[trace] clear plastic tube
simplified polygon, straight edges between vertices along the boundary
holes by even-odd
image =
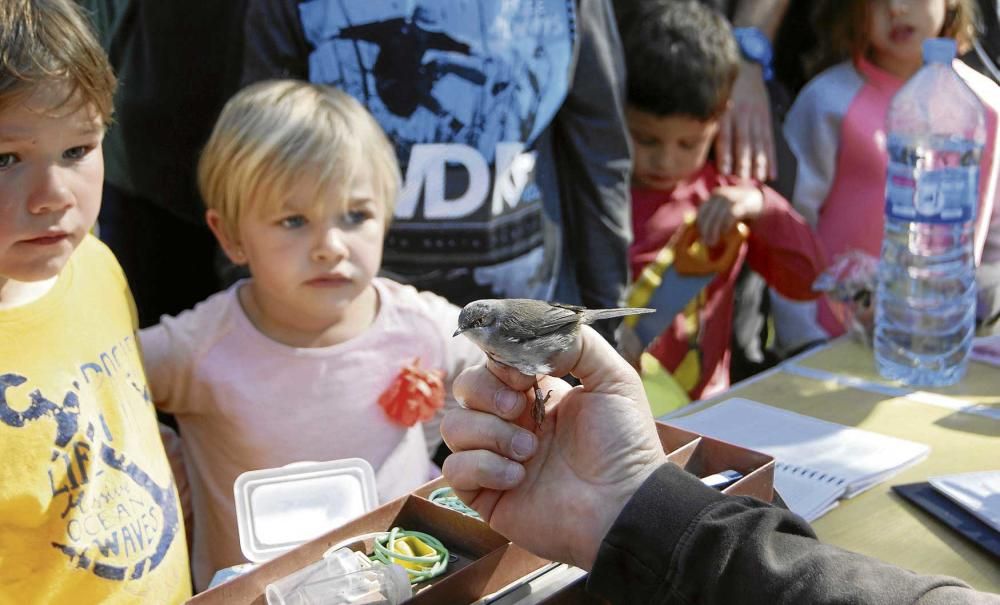
[[[268,605],[345,605],[354,603],[395,605],[413,596],[407,572],[398,565],[372,565],[363,554],[357,553],[345,547],[327,553],[324,558],[296,572],[267,585],[265,593]]]

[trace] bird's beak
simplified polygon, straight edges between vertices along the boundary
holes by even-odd
[[[464,330],[463,328],[459,328],[453,333],[453,337],[457,336],[460,334],[464,332]]]

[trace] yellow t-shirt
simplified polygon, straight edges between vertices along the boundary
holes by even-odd
[[[184,528],[174,481],[163,449],[136,342],[134,306],[124,275],[108,248],[89,235],[74,253],[51,290],[43,297],[24,306],[0,311],[0,604],[71,603],[180,603],[191,595]]]

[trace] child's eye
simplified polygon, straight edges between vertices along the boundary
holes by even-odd
[[[300,215],[293,215],[281,219],[278,224],[287,229],[293,229],[301,227],[306,224],[306,220],[304,216]]]
[[[0,170],[8,168],[12,166],[16,163],[17,159],[16,155],[11,153],[0,153]]]
[[[351,210],[346,213],[345,218],[348,225],[357,225],[373,217],[372,211],[367,210],[357,209],[355,210]]]
[[[63,154],[63,158],[70,160],[78,160],[84,158],[93,148],[89,146],[77,146],[66,150]]]

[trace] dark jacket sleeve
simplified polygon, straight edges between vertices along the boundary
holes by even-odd
[[[274,78],[309,79],[308,60],[311,49],[305,38],[298,12],[298,0],[249,0],[244,23],[245,47],[241,84],[246,85],[259,81]]]
[[[610,4],[605,0],[581,0],[578,5],[578,47],[571,89],[554,121],[552,137],[566,232],[566,252],[576,279],[581,303],[590,308],[615,307],[621,303],[628,276],[627,251],[631,238],[629,184],[631,160],[624,119],[624,65],[622,50]]]
[[[808,524],[792,513],[746,497],[724,496],[669,462],[655,472],[628,503],[605,538],[588,581],[588,590],[616,603],[711,604],[743,603],[768,605],[806,603],[957,605],[975,603],[999,603],[1000,598],[977,592],[952,577],[918,575],[868,557],[819,543]]]

